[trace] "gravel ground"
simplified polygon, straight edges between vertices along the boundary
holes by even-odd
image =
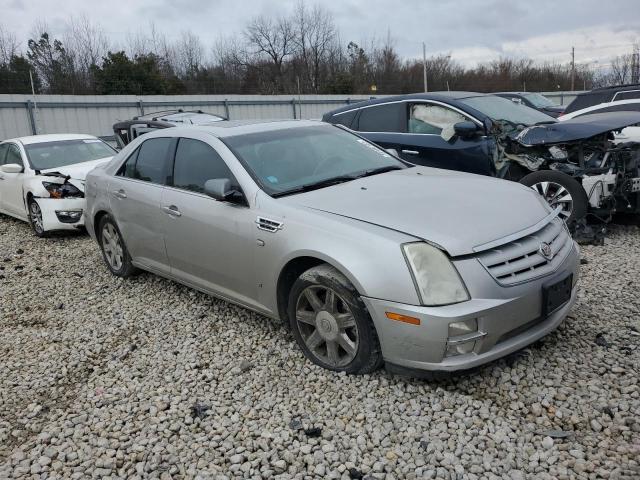
[[[109,275],[92,240],[82,235],[62,235],[43,240],[31,236],[28,225],[0,216],[0,478],[110,477],[115,478],[432,478],[453,479],[640,478],[640,335],[640,228],[616,227],[603,246],[584,247],[582,290],[572,314],[560,329],[530,348],[468,375],[435,384],[391,376],[383,371],[361,377],[333,374],[306,361],[285,328],[266,318],[146,273],[129,281]]]

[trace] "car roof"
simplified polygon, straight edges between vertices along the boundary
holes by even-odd
[[[327,113],[335,114],[354,109],[360,108],[364,106],[380,104],[380,103],[399,102],[409,100],[436,100],[445,101],[458,100],[475,97],[488,96],[492,94],[487,94],[475,92],[461,91],[436,91],[438,92],[421,93],[390,96],[355,102],[344,106]]]
[[[98,138],[94,136],[86,134],[43,134],[39,135],[27,136],[21,137],[17,137],[5,140],[7,142],[11,141],[15,142],[19,142],[24,145],[48,142],[64,141],[69,140],[96,139]]]
[[[180,136],[181,133],[186,132],[200,131],[208,133],[220,138],[230,137],[240,135],[255,133],[313,126],[331,127],[332,125],[320,121],[308,120],[279,120],[243,120],[219,122],[215,122],[208,125],[180,125],[174,128],[152,132],[145,134],[145,138],[170,134],[172,136]]]

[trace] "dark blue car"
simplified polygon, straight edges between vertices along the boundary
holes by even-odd
[[[496,95],[467,92],[434,92],[381,98],[356,103],[325,113],[322,121],[343,125],[413,164],[467,172],[518,181],[535,189],[554,207],[561,207],[561,216],[571,223],[585,217],[588,211],[605,218],[617,211],[640,213],[640,196],[624,186],[637,180],[635,173],[640,167],[639,145],[614,145],[612,133],[628,125],[640,124],[640,115],[636,112],[621,112],[587,116],[561,122],[537,110]]]

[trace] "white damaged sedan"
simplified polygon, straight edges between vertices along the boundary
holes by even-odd
[[[82,134],[53,134],[15,138],[0,142],[0,212],[29,222],[37,236],[42,237],[55,230],[74,230],[84,226],[84,215],[85,207],[84,188],[85,178],[88,172],[97,166],[109,161],[116,152],[112,147],[96,137]]]

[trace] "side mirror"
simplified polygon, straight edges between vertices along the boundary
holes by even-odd
[[[239,193],[232,186],[231,180],[227,178],[219,178],[217,179],[211,179],[206,181],[204,185],[204,193],[218,201],[227,201]]]
[[[13,163],[11,164],[6,164],[1,166],[0,169],[3,173],[9,173],[13,174],[22,173],[24,170],[23,166],[18,164]]]
[[[399,154],[397,150],[393,148],[388,148],[384,150],[393,156],[398,157],[399,157]]]
[[[470,121],[462,121],[454,124],[454,128],[455,134],[461,138],[465,138],[465,139],[474,137],[478,132],[478,126],[474,122]]]

